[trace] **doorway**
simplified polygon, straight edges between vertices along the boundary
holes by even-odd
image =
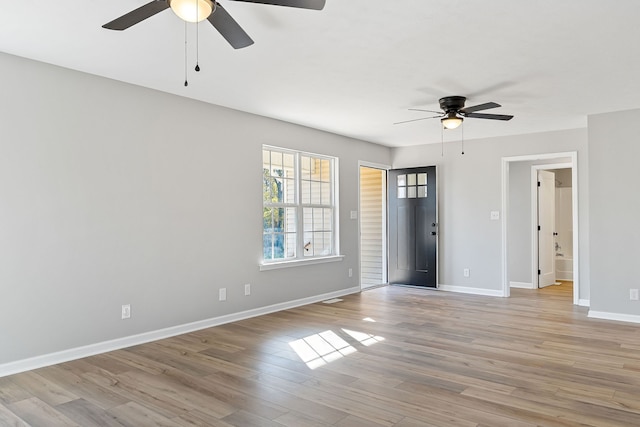
[[[386,168],[360,165],[359,170],[359,224],[360,282],[361,290],[382,285],[387,283],[387,172]]]
[[[573,303],[577,305],[581,303],[580,296],[579,253],[578,239],[579,233],[578,210],[578,173],[577,152],[564,152],[511,157],[502,158],[502,209],[503,213],[502,230],[502,294],[506,297],[510,296],[510,287],[521,287],[538,288],[532,285],[537,282],[538,270],[538,259],[537,226],[532,226],[537,216],[533,214],[532,208],[527,208],[527,223],[532,225],[527,227],[529,235],[515,235],[514,228],[515,223],[519,220],[516,214],[524,206],[537,206],[537,191],[526,189],[522,190],[529,195],[520,194],[520,200],[514,201],[514,194],[518,193],[509,170],[515,170],[522,166],[531,169],[527,164],[542,165],[539,169],[547,169],[570,168],[572,184],[571,203],[572,242],[573,254],[571,261],[573,280]],[[524,279],[513,279],[514,266],[524,267],[523,273]],[[537,185],[537,180],[531,180],[531,186]],[[527,196],[531,198],[530,202],[526,201]],[[530,244],[522,243],[529,240]],[[514,262],[518,259],[524,262]]]
[[[559,285],[561,281],[573,281],[573,209],[572,166],[570,162],[565,164],[535,165],[531,167],[532,194],[536,193],[536,204],[532,204],[531,218],[537,218],[537,222],[533,226],[532,235],[536,240],[533,245],[532,271],[537,274],[537,279],[533,283],[535,288],[540,288],[552,285]]]

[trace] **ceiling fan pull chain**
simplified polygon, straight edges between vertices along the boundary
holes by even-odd
[[[461,142],[462,146],[462,150],[461,154],[464,155],[464,123],[461,126],[461,131],[462,135]]]
[[[198,72],[200,71],[199,62],[199,24],[200,20],[198,19],[196,23],[196,62],[195,71]],[[198,0],[195,0],[196,12],[198,15],[199,11],[198,4]]]
[[[187,73],[187,62],[188,64],[187,58],[188,60],[187,53],[187,23],[185,20],[185,27],[184,38],[185,42],[184,55],[185,65],[184,69],[185,75],[185,79],[184,86],[186,87],[188,86]]]
[[[441,132],[441,157],[445,156],[444,155],[444,126],[440,126]]]

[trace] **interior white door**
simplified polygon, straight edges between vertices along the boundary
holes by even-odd
[[[555,218],[555,174],[549,171],[541,170],[538,173],[538,267],[539,271],[538,278],[538,287],[540,288],[554,284],[556,280],[555,269],[555,250],[554,246]]]

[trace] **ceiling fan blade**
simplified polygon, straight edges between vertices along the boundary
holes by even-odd
[[[415,119],[404,121],[393,123],[394,125],[406,123],[418,121],[429,119],[438,118],[444,117],[442,115],[438,115],[438,116],[427,117]]]
[[[477,111],[485,110],[494,108],[501,107],[501,105],[494,102],[490,102],[482,104],[461,109],[460,112],[465,113],[471,113]]]
[[[240,49],[252,45],[254,42],[248,35],[231,16],[218,2],[215,11],[207,19],[229,43],[234,49]]]
[[[424,109],[410,108],[408,110],[412,111],[429,112],[433,113],[442,114],[442,112],[440,111],[428,110]]]
[[[290,7],[307,9],[314,10],[322,10],[325,5],[325,0],[232,0],[236,1],[265,4]]]
[[[104,25],[102,27],[106,29],[117,30],[121,31],[126,29],[170,7],[165,0],[154,0]]]
[[[509,115],[490,114],[478,113],[467,113],[469,114],[464,114],[464,117],[475,118],[485,119],[500,120],[506,121],[510,120],[515,116]]]

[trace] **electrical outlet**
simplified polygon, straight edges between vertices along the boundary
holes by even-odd
[[[463,268],[463,276],[466,277],[470,277],[470,270],[469,268],[465,268],[464,270]]]
[[[500,218],[500,212],[498,211],[491,211],[490,214],[490,219],[493,220],[499,220]]]
[[[124,319],[129,319],[131,316],[131,308],[130,304],[126,304],[121,306],[121,318]]]
[[[348,270],[348,277],[352,277],[353,275],[353,270],[354,269],[350,268]]]
[[[249,296],[251,293],[251,285],[249,284],[245,284],[244,287],[244,294],[245,296]]]
[[[219,291],[219,301],[226,301],[227,297],[227,295],[226,288],[220,288]]]
[[[637,289],[630,289],[630,300],[634,300],[635,301],[639,300],[639,290]]]

